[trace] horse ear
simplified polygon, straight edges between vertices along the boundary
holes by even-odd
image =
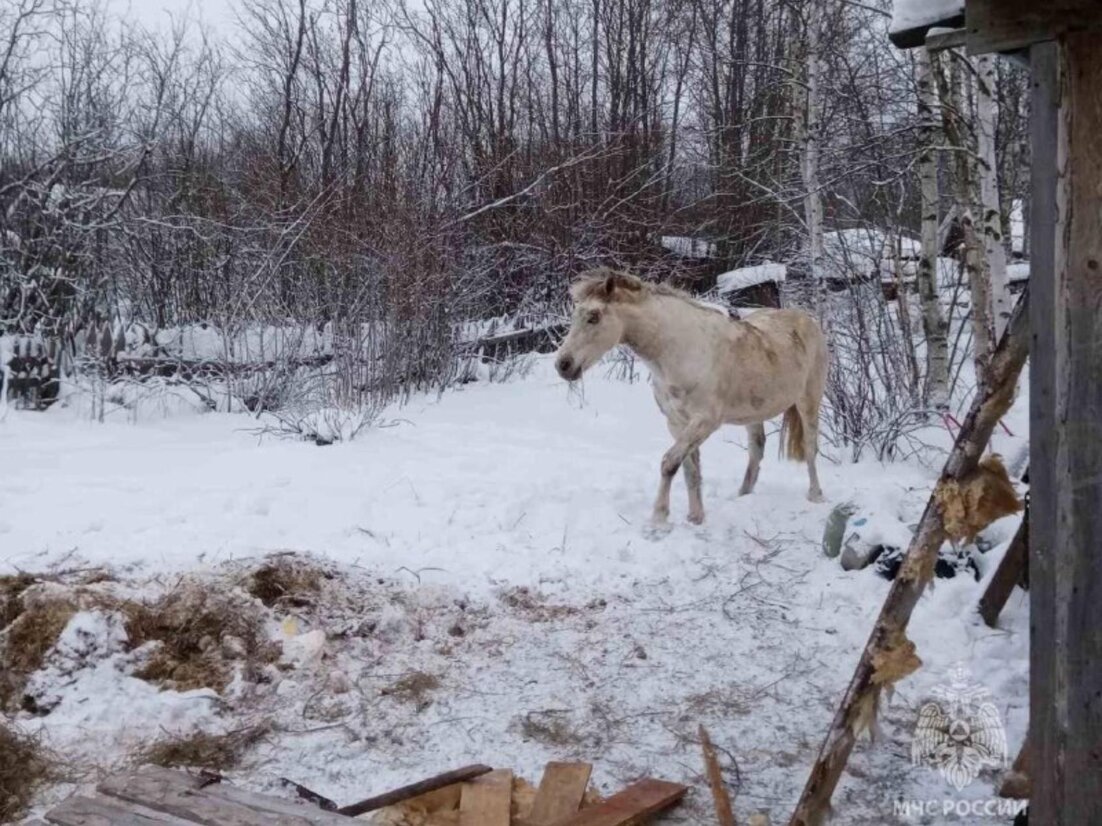
[[[607,275],[603,287],[606,298],[611,298],[614,292],[617,288],[628,291],[636,292],[642,289],[642,282],[634,276],[623,272],[612,272]]]

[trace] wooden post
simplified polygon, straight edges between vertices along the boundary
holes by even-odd
[[[1030,813],[1040,823],[1056,826],[1102,823],[1102,555],[1097,548],[1102,532],[1102,141],[1102,53],[1095,34],[1073,32],[1060,39],[1059,55],[1053,43],[1033,45],[1033,212],[1031,292],[1037,296],[1032,306],[1031,437],[1031,711],[1035,767]]]
[[[990,627],[995,627],[999,616],[1014,589],[1022,580],[1027,564],[1029,528],[1029,505],[1027,500],[1025,511],[1016,533],[1012,541],[978,604],[978,610],[985,623]]]

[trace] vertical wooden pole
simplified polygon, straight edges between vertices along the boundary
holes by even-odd
[[[1102,140],[1102,51],[1091,34],[1068,34],[1060,43],[1032,46],[1031,59],[1034,68],[1033,149],[1032,307],[1031,428],[1031,691],[1033,790],[1030,814],[1037,822],[1059,826],[1102,823],[1102,553],[1098,552],[1102,529]]]

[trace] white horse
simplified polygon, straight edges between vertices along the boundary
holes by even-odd
[[[749,494],[756,484],[766,439],[763,421],[782,414],[782,454],[806,462],[810,481],[808,499],[823,502],[816,466],[819,414],[828,368],[827,342],[815,318],[799,310],[758,310],[737,321],[672,287],[644,282],[626,273],[601,268],[585,274],[571,289],[574,307],[571,329],[556,354],[556,369],[563,378],[573,382],[615,345],[625,344],[649,366],[656,402],[665,416],[675,442],[662,459],[660,484],[652,518],[657,525],[668,521],[671,481],[684,463],[689,502],[689,521],[697,525],[704,521],[699,446],[723,424],[745,425],[749,434],[749,463],[739,495]]]

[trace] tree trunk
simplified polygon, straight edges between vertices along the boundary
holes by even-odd
[[[952,179],[964,241],[964,266],[969,278],[973,335],[973,353],[977,385],[983,387],[990,353],[994,344],[989,277],[984,247],[976,229],[976,217],[981,209],[977,202],[976,183],[978,176],[972,138],[965,125],[965,118],[968,112],[967,87],[971,85],[970,77],[961,75],[960,64],[968,65],[963,56],[950,54],[946,71],[938,73],[939,89],[942,100],[943,126],[948,143],[952,150]]]
[[[822,290],[823,228],[823,210],[819,179],[820,133],[820,88],[821,68],[820,47],[822,19],[822,2],[811,2],[808,9],[807,32],[807,51],[805,105],[803,115],[801,171],[804,193],[804,210],[809,240],[809,270],[817,304]]]
[[[922,218],[921,231],[921,253],[917,278],[917,287],[920,298],[926,346],[926,368],[925,403],[930,407],[941,409],[949,405],[949,358],[946,321],[942,314],[939,301],[937,260],[940,252],[938,241],[938,170],[936,109],[937,105],[937,93],[933,76],[932,64],[935,59],[925,48],[917,49],[918,68],[919,111],[922,151],[919,161]]]
[[[982,228],[990,297],[991,341],[998,341],[1009,318],[1013,303],[1009,290],[1006,261],[1006,252],[1003,240],[998,181],[998,169],[995,146],[997,109],[997,83],[996,56],[987,54],[977,58],[975,64],[977,76],[977,117],[978,121],[977,142],[978,153],[977,165],[982,213]]]

